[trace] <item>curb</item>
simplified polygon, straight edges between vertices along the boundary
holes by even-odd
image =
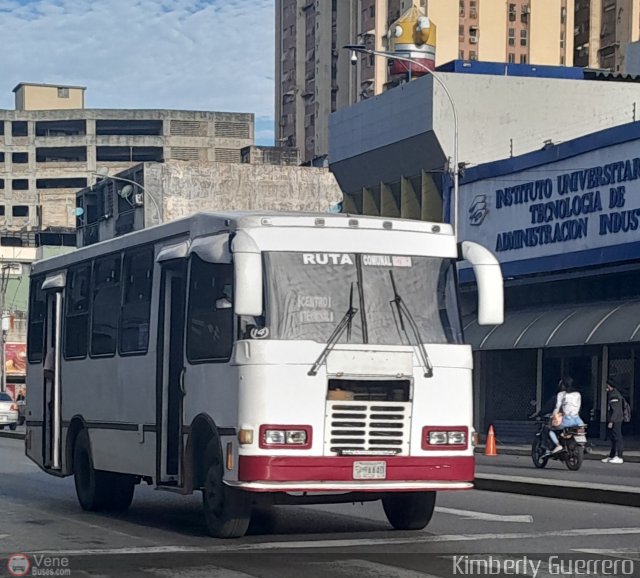
[[[498,455],[510,455],[531,457],[531,451],[524,449],[504,447],[497,447]],[[588,454],[584,454],[584,460],[598,461],[608,456],[608,452],[602,453],[596,451]],[[624,458],[625,463],[640,463],[640,456],[625,455]],[[478,446],[475,453],[480,454],[484,453],[484,446]]]
[[[19,439],[24,439],[25,437],[25,433],[20,432],[0,430],[0,437]]]
[[[552,480],[491,474],[477,474],[474,483],[476,489],[480,490],[528,495],[532,496],[617,505],[640,507],[640,488],[625,486],[617,486],[615,490],[606,484],[583,483],[566,480]]]

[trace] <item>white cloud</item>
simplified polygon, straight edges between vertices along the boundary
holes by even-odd
[[[20,82],[38,82],[87,86],[85,105],[91,108],[159,108],[251,112],[262,118],[273,119],[274,19],[274,0],[0,0],[0,36],[3,48],[0,54],[1,85],[0,90],[0,108],[12,109],[14,105],[11,89]]]

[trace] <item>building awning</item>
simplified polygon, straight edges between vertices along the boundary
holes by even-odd
[[[543,348],[640,342],[640,300],[633,301],[603,302],[559,308],[532,309],[507,312],[502,326],[479,326],[476,319],[470,316],[465,324],[465,340],[478,350],[490,350]]]

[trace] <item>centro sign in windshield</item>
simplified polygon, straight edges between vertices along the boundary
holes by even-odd
[[[459,343],[461,333],[455,295],[454,265],[447,259],[417,256],[341,253],[270,252],[265,255],[267,324],[270,338],[288,340],[311,340],[326,343],[336,326],[351,309],[348,329],[340,336],[339,343],[408,344],[412,341],[404,329],[395,299],[399,295],[413,318],[425,343]]]

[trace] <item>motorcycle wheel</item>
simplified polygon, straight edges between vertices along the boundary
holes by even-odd
[[[546,456],[546,450],[543,445],[539,437],[536,437],[532,445],[532,451],[531,453],[534,466],[539,469],[545,468],[548,462],[549,456]]]
[[[572,471],[578,471],[582,464],[584,456],[584,447],[577,445],[573,445],[573,447],[569,448],[567,456],[565,462],[567,468]]]

